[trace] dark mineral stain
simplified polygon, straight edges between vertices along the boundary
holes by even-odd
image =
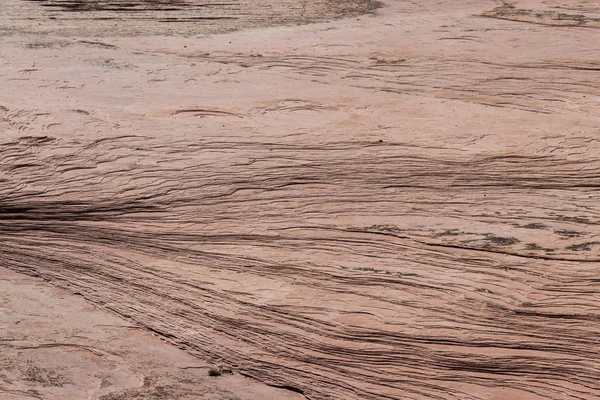
[[[187,8],[196,8],[210,6],[215,6],[219,7],[232,4],[226,3],[200,4],[194,4],[193,2],[178,0],[132,0],[126,1],[104,0],[29,0],[27,1],[38,3],[42,6],[58,9],[62,11],[82,12],[105,11],[121,11],[125,12],[148,11],[178,11]]]

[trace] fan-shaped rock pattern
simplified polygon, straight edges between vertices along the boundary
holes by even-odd
[[[144,326],[206,360],[226,363],[241,373],[301,393],[311,399],[594,399],[600,396],[599,343],[600,319],[599,100],[597,30],[490,18],[495,2],[427,2],[390,4],[376,17],[284,30],[246,32],[206,39],[111,39],[32,42],[20,37],[6,38],[14,58],[3,55],[0,129],[6,133],[0,144],[0,254],[2,266],[43,277]]]

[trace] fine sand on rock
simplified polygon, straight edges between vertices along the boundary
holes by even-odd
[[[284,389],[286,394],[321,400],[395,399],[484,400],[600,399],[600,74],[600,6],[591,1],[389,1],[373,13],[318,24],[247,29],[221,35],[205,35],[221,30],[161,21],[155,9],[140,31],[125,17],[112,32],[73,24],[48,28],[47,12],[66,13],[42,4],[9,0],[12,8],[44,9],[32,19],[1,16],[0,67],[0,266],[44,279],[128,320],[119,323],[144,327],[207,363],[228,365],[235,372]],[[13,368],[26,371],[27,360],[11,355]],[[243,27],[222,24],[225,31]],[[94,343],[104,343],[96,331]]]

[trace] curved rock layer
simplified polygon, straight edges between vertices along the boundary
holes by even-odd
[[[211,38],[64,39],[14,36],[5,38],[1,61],[0,127],[5,133],[0,144],[0,265],[41,276],[150,329],[205,360],[227,364],[241,373],[316,399],[592,399],[600,397],[600,279],[600,179],[599,32],[592,26],[539,24],[526,18],[500,18],[502,10],[531,10],[537,2],[427,2],[392,2],[375,17],[303,27],[246,32]],[[593,19],[597,10],[590,2],[547,2],[536,14],[579,13]]]
[[[161,340],[152,333],[95,307],[81,297],[50,286],[44,281],[0,268],[0,388],[0,397],[4,400],[23,400],[38,399],[51,400],[74,399],[123,400],[137,399],[218,400],[294,400],[303,399],[302,395],[270,387],[226,370],[218,379],[208,374],[211,366]]]

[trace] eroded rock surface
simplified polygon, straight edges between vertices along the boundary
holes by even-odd
[[[251,29],[282,25],[295,25],[341,18],[349,18],[372,12],[381,6],[378,1],[370,0],[223,0],[4,0],[2,10],[4,18],[0,19],[0,33],[11,33],[15,32],[72,36],[123,36],[192,35],[222,33],[243,29]]]
[[[5,400],[42,399],[84,399],[117,400],[146,399],[258,400],[303,399],[301,395],[280,389],[274,389],[238,375],[228,374],[215,379],[208,376],[209,365],[160,340],[140,327],[92,306],[82,298],[63,290],[49,287],[43,280],[24,276],[0,267],[0,398]]]
[[[195,38],[162,37],[98,38],[11,35],[3,38],[0,73],[0,128],[4,133],[0,147],[0,263],[14,270],[39,275],[160,334],[205,361],[227,363],[235,371],[316,399],[595,399],[599,397],[600,265],[599,191],[600,181],[599,30],[594,26],[599,10],[593,2],[565,1],[543,2],[447,1],[389,2],[374,15],[301,27],[282,27]]]

